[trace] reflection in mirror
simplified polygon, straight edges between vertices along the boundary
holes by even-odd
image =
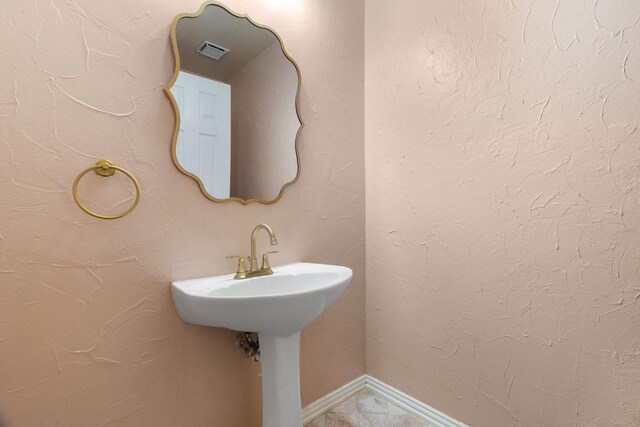
[[[172,41],[176,58],[176,73],[165,89],[177,110],[179,126],[174,137],[174,160],[181,171],[195,178],[206,196],[215,201],[237,200],[243,203],[254,201],[273,203],[278,200],[287,184],[294,182],[298,174],[296,139],[301,123],[297,114],[296,101],[300,83],[299,69],[284,50],[280,40],[271,30],[253,23],[249,18],[232,13],[219,4],[206,3],[197,14],[180,14],[174,21],[172,29]]]

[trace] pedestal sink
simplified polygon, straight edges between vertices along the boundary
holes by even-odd
[[[257,332],[259,337],[262,369],[263,403],[263,427],[302,427],[299,375],[299,359],[300,331],[337,300],[344,291],[352,278],[352,270],[346,267],[311,263],[296,263],[273,268],[273,275],[237,280],[233,280],[233,274],[173,282],[171,287],[173,299],[179,316],[185,321],[192,324],[227,328],[239,331]]]

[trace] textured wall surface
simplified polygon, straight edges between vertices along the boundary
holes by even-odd
[[[473,426],[640,426],[640,196],[639,177],[640,153],[640,2],[634,0],[536,1],[511,0],[463,1],[409,0],[397,3],[366,1],[366,56],[367,306],[367,369],[373,375]]]
[[[275,7],[277,2],[228,0],[230,7],[278,30],[302,71],[301,114],[306,123],[300,142],[302,176],[276,206],[211,203],[203,197],[194,181],[180,173],[171,162],[170,148],[175,116],[162,89],[171,76],[173,62],[167,38],[171,21],[177,13],[197,10],[200,1],[3,0],[0,4],[0,295],[0,417],[9,427],[50,426],[248,426],[260,424],[260,385],[257,367],[237,351],[229,331],[185,325],[175,313],[168,289],[171,280],[232,272],[235,266],[223,256],[248,251],[249,232],[259,221],[271,224],[278,235],[280,252],[271,262],[313,261],[348,265],[354,269],[354,282],[337,304],[304,331],[302,341],[302,396],[307,404],[364,372],[364,310],[363,1],[298,1],[291,7]],[[142,203],[130,217],[115,221],[101,221],[87,216],[76,207],[69,192],[75,175],[104,156],[137,175],[143,190]],[[88,176],[80,188],[87,203],[106,212],[127,208],[130,187],[120,176],[109,179]]]

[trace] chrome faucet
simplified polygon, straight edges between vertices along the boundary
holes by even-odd
[[[258,224],[253,230],[251,234],[251,253],[249,257],[249,270],[247,270],[244,256],[229,256],[226,258],[238,258],[238,264],[236,273],[233,279],[242,279],[260,276],[274,274],[269,263],[268,255],[278,251],[270,251],[263,254],[262,260],[262,264],[260,268],[258,266],[256,254],[256,238],[259,230],[263,229],[270,235],[270,243],[272,246],[277,244],[277,238],[271,227],[266,224]]]

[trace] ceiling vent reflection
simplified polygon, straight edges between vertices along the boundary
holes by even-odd
[[[225,54],[229,52],[229,49],[223,47],[210,42],[205,40],[198,48],[197,51],[203,55],[216,60],[220,60]]]

